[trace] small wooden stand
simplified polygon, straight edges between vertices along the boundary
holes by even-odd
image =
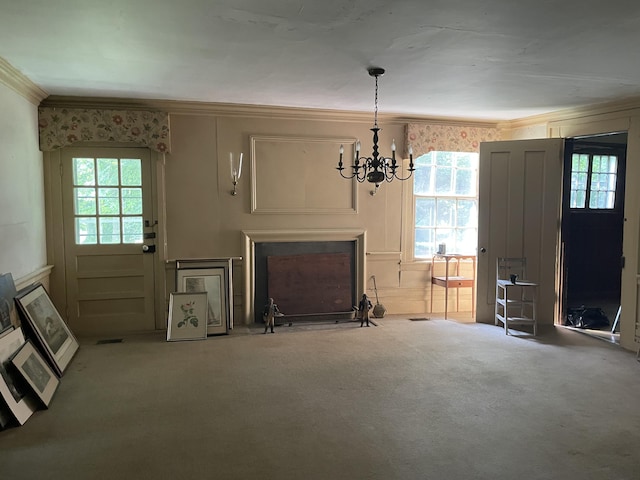
[[[433,295],[434,285],[440,286],[445,288],[445,320],[448,315],[448,292],[450,288],[456,288],[457,304],[459,303],[459,288],[472,288],[472,317],[475,313],[475,285],[476,257],[473,255],[451,254],[433,254],[431,274],[431,300],[430,311],[433,312]],[[460,260],[471,260],[473,264],[472,275],[474,276],[468,277],[460,276]],[[445,276],[436,276],[434,273],[437,259],[444,259],[445,263]],[[455,275],[450,275],[450,271],[449,264],[452,260],[455,261]]]

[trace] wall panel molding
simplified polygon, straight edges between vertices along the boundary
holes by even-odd
[[[251,214],[356,214],[358,210],[357,181],[342,179],[335,169],[340,145],[345,145],[345,151],[353,150],[356,140],[344,138],[327,138],[272,136],[250,136]],[[332,196],[326,195],[328,185],[331,185]]]

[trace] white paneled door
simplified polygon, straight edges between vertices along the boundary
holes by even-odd
[[[559,289],[559,248],[564,140],[559,138],[516,141],[488,142],[481,144],[479,170],[479,193],[477,318],[479,322],[493,323],[495,298],[496,258],[501,257],[527,257],[527,273],[528,279],[539,283],[538,308],[539,324],[554,324],[557,313],[556,293]]]
[[[101,335],[153,330],[155,326],[154,313],[154,221],[152,213],[151,162],[149,150],[142,148],[67,148],[62,151],[62,171],[65,266],[68,318],[71,328],[78,333],[88,335]]]

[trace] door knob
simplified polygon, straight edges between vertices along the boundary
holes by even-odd
[[[144,244],[143,246],[142,244],[142,251],[145,253],[153,253],[157,250],[156,249],[155,245],[148,245]]]
[[[486,248],[482,247],[480,249],[481,254],[482,253],[486,253]]]

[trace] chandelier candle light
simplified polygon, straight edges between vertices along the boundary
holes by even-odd
[[[400,176],[397,170],[401,167],[397,164],[396,157],[396,145],[393,139],[391,146],[392,156],[388,158],[380,155],[378,151],[378,133],[381,129],[378,126],[377,120],[378,114],[378,77],[383,75],[386,71],[381,68],[373,67],[368,69],[369,75],[375,77],[375,99],[374,126],[370,129],[373,133],[373,151],[371,157],[360,157],[360,153],[361,145],[359,140],[356,141],[354,163],[351,167],[353,169],[353,173],[347,175],[343,174],[344,167],[343,162],[344,146],[341,145],[339,151],[340,156],[337,169],[342,177],[347,179],[351,179],[355,177],[357,181],[361,183],[366,180],[371,183],[375,183],[376,190],[383,181],[390,182],[395,178],[402,181],[410,178],[415,170],[413,162],[413,154],[411,145],[408,145],[408,151],[410,162],[408,172],[408,176],[404,177]]]
[[[239,161],[237,167],[234,166],[233,154],[231,151],[229,155],[230,161],[230,169],[233,186],[233,190],[230,192],[232,196],[237,196],[237,184],[241,176],[242,171],[243,153],[239,153]]]

